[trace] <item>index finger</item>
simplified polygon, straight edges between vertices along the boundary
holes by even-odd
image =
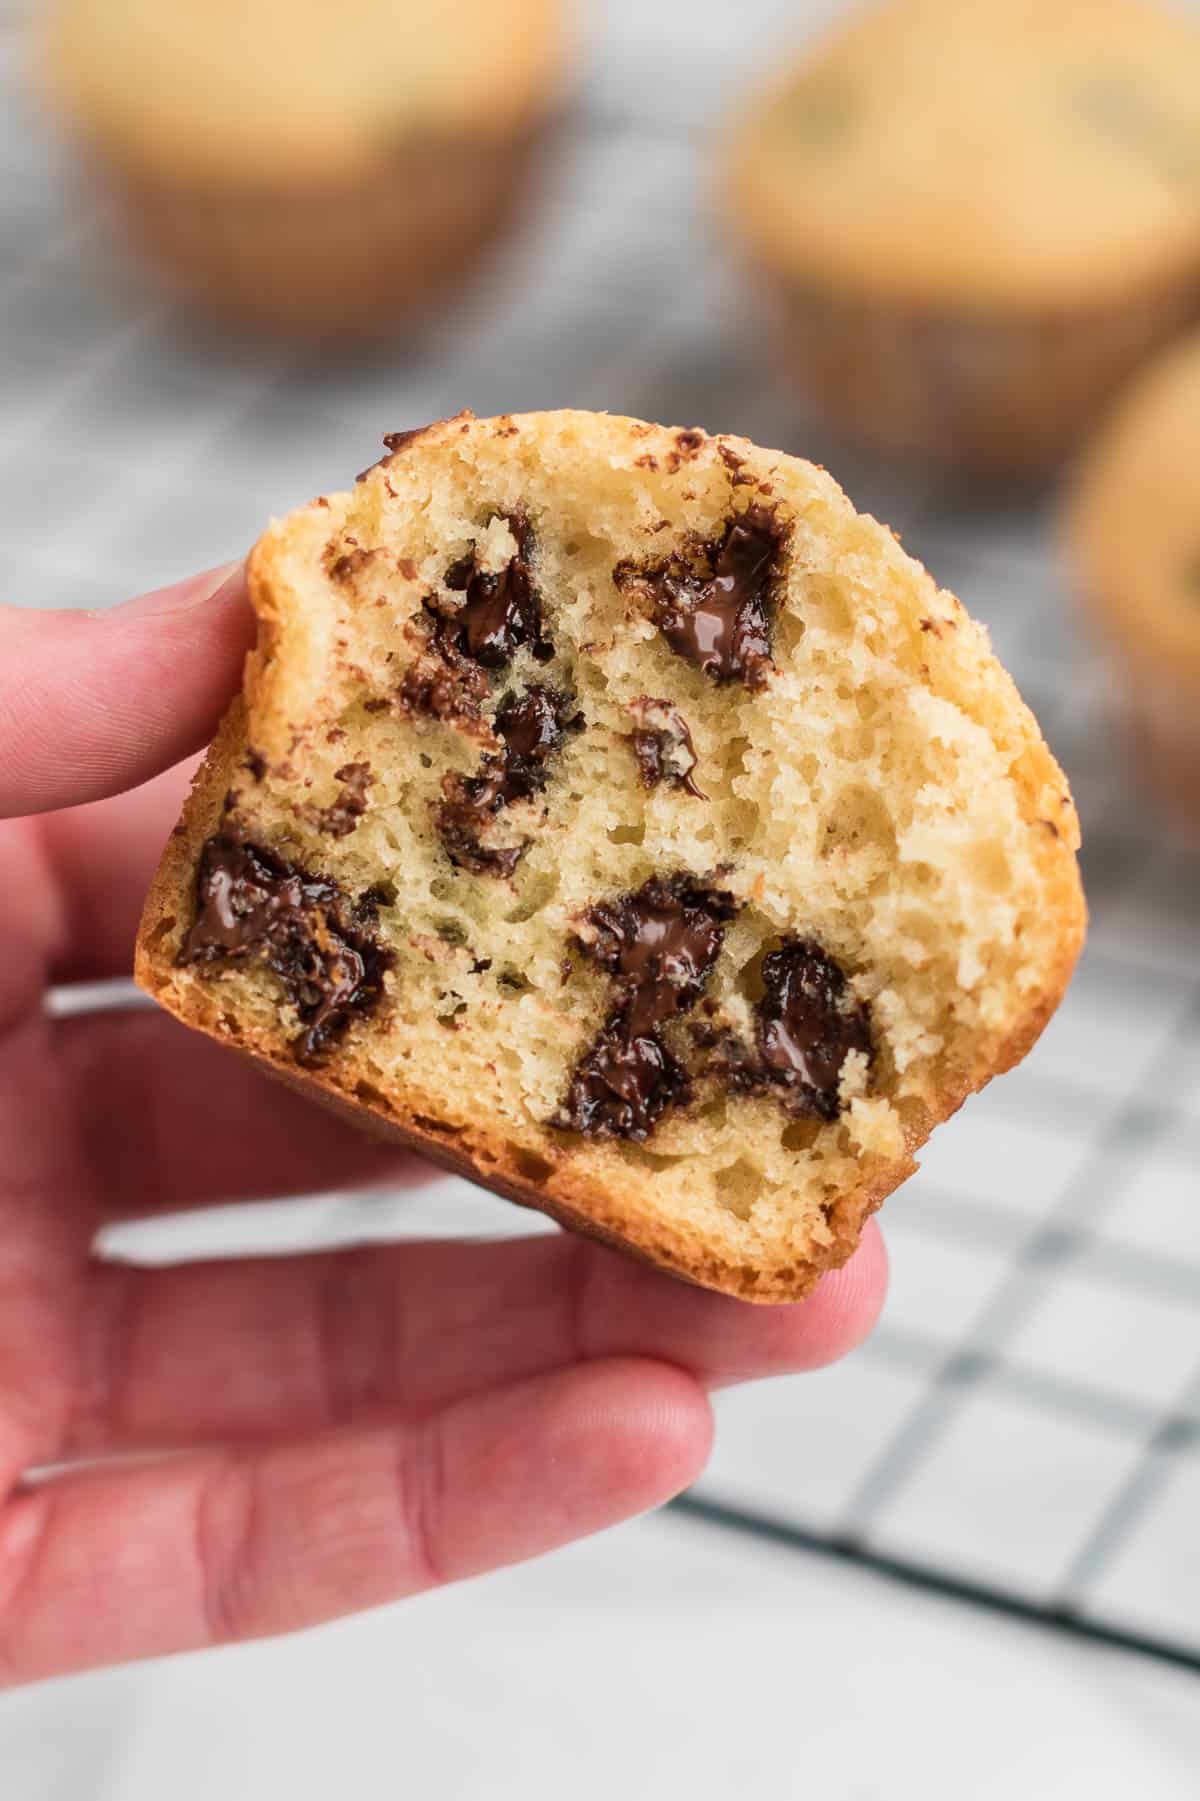
[[[244,657],[254,638],[254,624],[240,564],[199,575],[106,612],[50,612],[0,605],[0,818],[20,817],[87,803],[143,783],[206,744],[239,684]]]

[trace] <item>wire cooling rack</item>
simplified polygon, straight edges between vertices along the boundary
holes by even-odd
[[[987,624],[1071,776],[1084,820],[1092,938],[1070,997],[1033,1055],[934,1138],[921,1173],[885,1209],[895,1286],[882,1326],[870,1343],[834,1371],[737,1390],[719,1399],[718,1451],[704,1481],[678,1505],[727,1529],[763,1533],[959,1597],[1200,1669],[1200,1193],[1200,866],[1155,836],[1106,730],[1104,682],[1080,643],[1054,562],[1051,503],[968,509],[855,464],[805,433],[757,355],[707,204],[705,129],[746,67],[767,57],[790,5],[760,0],[739,8],[736,32],[723,9],[687,8],[687,50],[680,50],[681,5],[617,6],[570,127],[537,225],[493,282],[419,348],[348,363],[211,339],[106,273],[91,226],[75,211],[56,151],[19,93],[15,36],[0,29],[0,536],[8,597],[26,604],[99,606],[240,553],[272,513],[344,481],[375,457],[380,434],[470,405],[477,413],[574,404],[739,432],[828,462],[858,504],[886,519]],[[304,1241],[428,1229],[517,1229],[513,1212],[457,1182],[387,1205],[344,1197],[287,1218]],[[672,83],[656,78],[669,48]]]

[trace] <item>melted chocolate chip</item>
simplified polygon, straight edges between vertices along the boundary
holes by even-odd
[[[724,924],[736,914],[737,904],[728,892],[712,888],[687,875],[670,878],[653,877],[637,891],[596,905],[587,912],[578,943],[587,955],[617,979],[638,1030],[654,1027],[692,1007],[702,994],[724,937]]]
[[[789,1111],[832,1121],[840,1112],[839,1087],[845,1060],[851,1052],[873,1055],[869,1009],[855,998],[842,970],[813,940],[790,939],[763,960],[762,975],[765,993],[756,1010],[756,1041],[752,1051],[728,1039],[724,1046],[723,1067],[736,1086],[748,1088],[772,1087],[781,1091]]]
[[[542,791],[548,778],[548,762],[560,748],[566,732],[582,727],[582,716],[572,712],[574,702],[569,694],[535,685],[521,693],[505,695],[496,714],[495,731],[504,748],[485,756],[476,775],[448,775],[443,784],[445,799],[438,811],[439,832],[451,861],[476,873],[509,876],[528,846],[489,847],[481,837],[488,820],[506,806]]]
[[[663,1042],[662,1028],[694,1006],[706,986],[723,939],[725,923],[738,911],[732,896],[687,876],[651,879],[638,890],[592,907],[577,941],[584,953],[615,977],[620,1000],[607,1023],[574,1069],[563,1106],[551,1124],[589,1136],[644,1139],[667,1108],[690,1098],[690,1079]]]
[[[698,761],[688,725],[676,707],[666,700],[644,696],[631,703],[629,709],[637,723],[630,740],[644,787],[652,789],[665,779],[697,798],[707,798],[695,783],[693,773]]]
[[[626,1023],[619,1017],[604,1028],[575,1069],[562,1112],[549,1123],[594,1138],[618,1137],[639,1141],[646,1139],[663,1113],[672,1105],[687,1104],[692,1090],[686,1073],[656,1035],[631,1035]]]
[[[318,811],[315,822],[322,833],[339,839],[354,831],[367,808],[367,789],[376,781],[370,766],[366,761],[348,763],[335,771],[334,779],[344,786],[345,792],[331,805]]]
[[[418,657],[402,678],[398,696],[401,706],[410,712],[423,713],[442,721],[464,727],[476,726],[489,688],[484,670],[461,653],[455,632],[445,619],[426,602],[424,621],[425,634]]]
[[[263,754],[253,747],[248,746],[244,762],[244,766],[251,775],[255,782],[261,782],[267,771],[267,762]]]
[[[656,567],[639,571],[631,565],[621,565],[613,576],[621,587],[633,582],[649,590],[656,622],[673,651],[698,667],[715,682],[742,681],[748,688],[762,687],[770,670],[775,581],[783,531],[772,512],[759,506],[731,517],[719,537],[689,546],[686,553]]]
[[[535,660],[548,663],[555,655],[554,645],[543,635],[541,608],[530,565],[533,537],[529,523],[520,513],[505,516],[518,548],[504,569],[494,572],[480,570],[474,548],[449,566],[444,577],[446,587],[467,597],[459,607],[431,595],[424,603],[424,637],[421,654],[406,673],[399,692],[400,704],[410,711],[424,713],[466,729],[478,726],[488,689],[487,671],[503,669],[521,647],[528,647]]]
[[[458,652],[487,670],[505,667],[520,648],[529,645],[538,659],[546,662],[554,656],[553,648],[543,636],[540,604],[530,565],[533,537],[529,522],[520,515],[506,516],[518,549],[505,568],[495,573],[479,569],[474,549],[450,566],[443,580],[450,589],[467,594],[463,606],[453,611],[438,610]]]
[[[309,874],[262,848],[223,834],[207,841],[201,857],[197,890],[198,914],[178,957],[181,965],[226,959],[260,959],[279,979],[306,1028],[293,1047],[299,1061],[313,1063],[344,1033],[353,1019],[374,1009],[382,998],[384,973],[394,959],[374,934],[377,900],[365,895],[356,904],[335,882]]]

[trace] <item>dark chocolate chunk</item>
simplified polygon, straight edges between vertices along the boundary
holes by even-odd
[[[534,583],[530,561],[533,541],[532,528],[523,516],[516,514],[506,516],[518,549],[504,569],[494,572],[479,570],[474,549],[451,565],[444,579],[448,587],[467,596],[462,606],[454,610],[438,610],[459,652],[485,669],[498,669],[507,665],[520,647],[529,645],[539,660],[547,661],[554,656],[553,648],[543,636],[540,602]]]
[[[602,1031],[574,1070],[562,1110],[550,1123],[560,1129],[575,1131],[592,1138],[617,1137],[640,1141],[646,1139],[668,1106],[687,1103],[692,1090],[686,1073],[655,1034],[630,1035],[626,1022],[618,1016]]]
[[[812,940],[792,939],[764,959],[762,970],[765,993],[757,1009],[757,1050],[771,1082],[784,1086],[799,1104],[799,1109],[829,1119],[838,1114],[838,1088],[845,1060],[852,1051],[871,1055],[872,1045],[868,1009],[853,996],[841,968]]]
[[[699,799],[707,798],[695,783],[693,773],[698,761],[688,725],[677,708],[667,700],[644,696],[630,703],[629,709],[637,723],[630,740],[644,787],[652,789],[665,779]]]
[[[402,706],[463,727],[477,725],[488,688],[486,672],[504,668],[521,647],[528,647],[537,662],[551,662],[556,650],[543,633],[540,600],[531,574],[532,528],[521,514],[505,516],[517,544],[517,552],[502,571],[480,571],[473,548],[449,566],[443,581],[451,591],[465,594],[465,601],[456,607],[432,595],[424,602],[425,628],[424,652],[405,674],[399,696]]]
[[[506,878],[512,875],[528,846],[526,841],[514,846],[497,847],[484,844],[482,834],[488,818],[495,808],[498,785],[491,777],[464,777],[453,775],[445,778],[444,789],[446,797],[437,810],[437,827],[445,851],[454,866],[478,874]]]
[[[684,553],[648,570],[622,564],[613,574],[619,585],[637,584],[649,591],[655,620],[671,648],[718,683],[739,680],[752,689],[764,685],[771,665],[774,596],[783,531],[771,510],[756,506],[730,518],[718,538],[689,545]]]
[[[503,805],[524,798],[544,788],[547,778],[547,763],[560,748],[567,732],[582,729],[584,716],[573,711],[573,696],[536,684],[519,695],[510,694],[504,697],[496,714],[495,729],[504,744],[501,795]]]
[[[769,1087],[779,1090],[790,1112],[831,1121],[840,1113],[839,1086],[846,1058],[854,1051],[873,1056],[869,1009],[854,997],[842,969],[813,941],[793,937],[763,959],[762,972],[764,994],[756,1009],[756,1040],[752,1050],[726,1038],[721,1062],[733,1085],[749,1089]]]
[[[334,881],[314,876],[261,847],[225,834],[209,839],[202,852],[197,885],[197,916],[179,955],[180,964],[205,963],[223,959],[260,959],[279,979],[306,1028],[293,1047],[300,1062],[315,1063],[346,1030],[352,1021],[376,1008],[383,997],[383,975],[394,959],[376,935],[377,901],[366,894],[356,902]]]
[[[586,935],[579,933],[580,949],[618,980],[635,1030],[650,1029],[691,1008],[702,994],[723,940],[725,923],[736,914],[737,904],[731,895],[685,875],[671,878],[653,877],[637,891],[594,905],[585,916]]]
[[[254,747],[248,746],[244,762],[244,766],[251,775],[255,782],[261,782],[265,775],[268,767],[266,758]]]
[[[481,715],[481,706],[488,693],[487,677],[480,667],[462,654],[454,632],[443,618],[426,602],[421,652],[402,678],[398,697],[401,706],[410,712],[423,713],[447,723],[469,728],[477,726]],[[421,628],[409,627],[411,635]]]
[[[335,772],[334,779],[344,786],[345,792],[331,805],[318,811],[316,818],[317,827],[322,833],[339,839],[354,831],[367,808],[367,790],[376,780],[368,762],[352,762],[343,766]]]
[[[548,778],[548,763],[561,746],[566,732],[582,727],[582,716],[573,712],[573,697],[537,684],[518,694],[505,695],[496,714],[495,730],[503,749],[486,755],[474,776],[448,775],[443,782],[445,798],[438,811],[438,828],[451,862],[479,873],[509,876],[528,846],[489,847],[481,837],[489,819],[507,806],[542,791]]]
[[[446,586],[453,591],[458,592],[465,591],[476,569],[475,553],[473,549],[459,558],[447,568],[443,579]]]
[[[589,1136],[644,1139],[667,1107],[686,1102],[691,1093],[687,1073],[669,1052],[661,1032],[667,1023],[688,1011],[702,995],[723,940],[725,923],[738,911],[732,895],[687,876],[650,879],[641,889],[590,908],[577,942],[585,954],[615,977],[619,998],[615,1010],[573,1072],[563,1105],[551,1124]]]

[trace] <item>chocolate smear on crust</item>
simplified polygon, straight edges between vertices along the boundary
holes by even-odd
[[[305,1028],[292,1047],[300,1063],[318,1063],[354,1021],[377,1008],[384,994],[383,977],[395,959],[376,934],[378,897],[371,893],[353,900],[335,881],[306,872],[262,847],[224,833],[208,839],[202,851],[197,882],[197,916],[177,959],[182,966],[230,960],[262,962],[280,981]]]
[[[355,476],[356,483],[361,483],[377,469],[387,464],[393,456],[441,425],[452,423],[456,420],[470,420],[475,416],[467,409],[455,415],[430,422],[418,427],[384,434],[383,441],[386,455]]]

